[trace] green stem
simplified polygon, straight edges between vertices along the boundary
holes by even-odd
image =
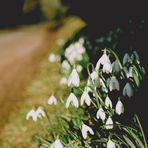
[[[139,119],[137,115],[135,115],[135,117],[138,123],[139,127],[141,131],[142,136],[144,141],[145,148],[148,148],[148,147],[145,135],[141,124]]]

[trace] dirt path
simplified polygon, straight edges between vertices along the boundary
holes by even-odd
[[[35,70],[37,65],[40,60],[40,59],[47,49],[46,44],[46,38],[47,32],[45,27],[41,27],[37,26],[38,27],[29,27],[24,29],[19,29],[9,32],[4,32],[0,33],[0,126],[1,128],[3,124],[7,122],[8,116],[11,111],[15,106],[16,103],[20,97],[25,87],[32,79],[36,70]]]

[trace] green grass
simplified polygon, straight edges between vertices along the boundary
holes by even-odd
[[[47,108],[48,108],[49,117],[53,122],[55,129],[52,130],[60,130],[60,128],[56,122],[57,120],[55,114],[56,110],[59,113],[64,114],[66,113],[64,107],[65,109],[64,105],[62,108],[60,104],[56,106],[51,106],[47,104],[47,100],[49,96],[53,93],[54,93],[57,98],[57,99],[62,98],[66,98],[67,94],[68,96],[68,91],[66,86],[64,87],[59,85],[59,81],[62,76],[61,77],[60,68],[60,63],[52,63],[48,62],[48,54],[52,52],[57,53],[59,53],[59,47],[56,43],[57,39],[63,38],[62,39],[66,40],[70,37],[77,31],[84,26],[84,24],[79,18],[71,17],[73,18],[69,18],[64,21],[64,25],[59,29],[53,32],[49,32],[49,52],[44,58],[38,67],[38,73],[31,84],[28,87],[24,93],[22,97],[11,114],[9,118],[9,122],[5,125],[0,136],[0,147],[7,148],[35,148],[38,144],[33,140],[32,136],[36,133],[45,134],[45,130],[43,125],[47,123],[48,124],[46,118],[42,120],[35,122],[34,123],[31,119],[27,121],[25,118],[26,117],[26,113],[32,109],[34,107],[43,106]]]

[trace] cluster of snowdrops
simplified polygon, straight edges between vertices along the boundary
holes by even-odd
[[[63,140],[63,137],[59,135],[55,138],[55,141],[45,140],[44,138],[43,144],[40,140],[41,147],[42,146],[53,148],[61,148],[65,147],[70,148],[82,147],[91,148],[105,147],[110,148],[130,147],[135,148],[139,147],[142,148],[146,148],[147,144],[146,139],[139,120],[137,116],[135,115],[132,120],[134,119],[134,125],[128,125],[119,122],[123,115],[126,116],[126,112],[131,112],[126,110],[126,106],[124,104],[129,98],[133,99],[134,92],[137,91],[144,76],[145,72],[144,68],[141,65],[138,53],[135,50],[130,53],[125,53],[123,58],[119,58],[115,51],[111,49],[103,49],[101,54],[95,66],[91,63],[87,63],[87,70],[88,76],[87,80],[83,81],[81,86],[81,81],[80,77],[83,67],[83,65],[77,63],[82,63],[83,59],[83,55],[86,54],[86,50],[84,46],[83,47],[84,41],[81,37],[77,42],[73,43],[65,49],[64,56],[66,57],[61,64],[62,70],[67,71],[66,74],[64,71],[65,76],[61,79],[60,84],[64,85],[65,83],[69,89],[69,95],[67,99],[63,99],[62,101],[65,105],[65,109],[71,110],[70,109],[74,110],[75,115],[71,114],[70,118],[68,118],[67,122],[63,122],[64,124],[68,124],[71,126],[66,126],[65,130],[67,133],[64,138],[68,138]],[[37,110],[33,109],[26,114],[26,119],[32,118],[36,122],[39,118],[46,117],[46,113],[42,107],[38,107]],[[48,100],[48,105],[57,105],[57,103],[61,103],[59,99],[57,100],[55,95],[51,95]],[[53,54],[49,56],[49,61],[53,62],[61,60],[59,56]],[[77,112],[81,111],[81,115]],[[62,118],[59,120],[67,120]]]

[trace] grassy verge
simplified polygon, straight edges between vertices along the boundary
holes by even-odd
[[[60,106],[53,107],[47,105],[47,100],[49,96],[54,92],[57,97],[57,99],[66,96],[67,92],[66,91],[66,87],[63,87],[59,86],[59,81],[61,77],[60,70],[60,64],[58,63],[49,63],[48,60],[48,54],[51,52],[57,53],[61,51],[57,50],[53,49],[58,49],[59,45],[57,45],[57,41],[58,39],[62,39],[66,40],[70,37],[79,29],[84,26],[84,24],[80,19],[73,17],[65,20],[63,25],[58,29],[49,33],[49,37],[48,41],[49,45],[49,53],[45,56],[44,60],[40,63],[38,70],[38,73],[36,77],[28,88],[27,88],[19,102],[17,104],[14,110],[11,114],[9,118],[9,122],[4,126],[4,128],[1,133],[0,138],[0,147],[7,148],[32,148],[36,147],[36,143],[31,137],[36,133],[44,132],[44,128],[40,126],[41,122],[36,122],[35,124],[32,120],[26,121],[25,117],[27,112],[34,107],[40,106],[44,106],[48,107],[50,114],[50,119],[54,121],[56,121],[55,116],[54,117],[56,109],[57,110],[61,111],[61,114],[63,112]],[[43,119],[42,124],[45,120],[47,119]]]

